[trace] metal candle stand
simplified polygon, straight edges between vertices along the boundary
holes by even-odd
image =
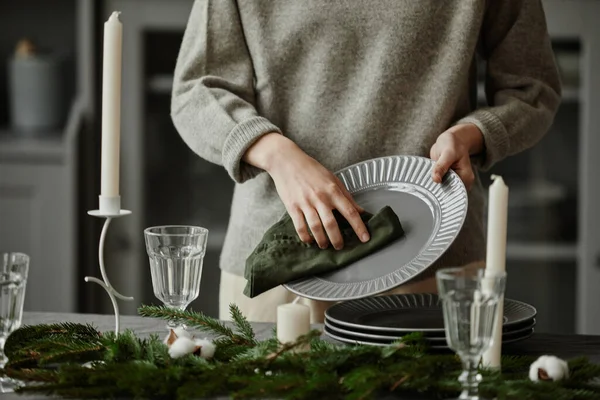
[[[109,197],[105,196],[100,196],[100,209],[88,211],[89,215],[100,218],[105,218],[105,222],[101,234],[99,242],[99,249],[98,253],[100,272],[103,280],[93,277],[85,277],[85,282],[94,282],[100,285],[106,291],[110,298],[113,306],[115,317],[115,334],[118,335],[120,331],[120,318],[119,307],[117,302],[117,298],[126,301],[133,301],[134,297],[129,297],[122,295],[115,290],[110,283],[105,270],[104,257],[104,248],[105,240],[108,228],[112,219],[126,216],[132,213],[128,210],[122,210],[120,207],[120,196]]]

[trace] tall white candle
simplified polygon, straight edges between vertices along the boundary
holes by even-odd
[[[308,306],[294,302],[278,306],[277,311],[277,338],[282,343],[287,343],[294,342],[301,336],[310,332],[310,310]]]
[[[489,189],[488,223],[486,268],[485,273],[486,276],[492,276],[506,272],[506,250],[507,232],[508,188],[501,177],[494,175],[492,184]],[[493,342],[491,347],[484,353],[482,361],[483,365],[492,368],[501,368],[502,329],[504,315],[503,304],[503,298],[501,298],[498,305],[498,311],[496,324],[496,328],[493,334]]]
[[[122,25],[119,19],[119,12],[113,12],[104,25],[103,70],[102,95],[102,141],[101,164],[101,196],[112,197],[119,196],[120,119],[121,93],[122,44]]]

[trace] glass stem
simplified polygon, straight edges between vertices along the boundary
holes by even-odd
[[[167,329],[169,330],[173,329],[173,330],[179,327],[181,325],[179,325],[173,320],[169,320],[167,323]]]
[[[466,357],[461,357],[463,365],[463,371],[459,377],[459,381],[462,385],[462,392],[459,399],[464,399],[475,400],[479,399],[479,395],[478,388],[482,378],[478,371],[478,364],[479,358],[470,356],[464,356]]]
[[[8,358],[6,356],[4,352],[4,348],[6,339],[5,337],[0,337],[0,368],[4,368],[7,362],[8,362]]]

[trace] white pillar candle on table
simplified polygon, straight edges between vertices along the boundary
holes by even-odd
[[[102,140],[101,163],[101,197],[119,197],[119,168],[120,146],[120,126],[122,50],[122,25],[119,19],[119,12],[113,12],[104,25],[103,70],[102,93]]]
[[[505,273],[506,269],[507,214],[508,210],[508,188],[501,177],[492,175],[493,182],[489,189],[488,223],[487,238],[487,250],[485,275],[490,276]],[[504,315],[503,297],[499,300],[496,327],[493,333],[493,342],[491,347],[484,353],[482,361],[483,365],[489,368],[501,368],[502,331]]]
[[[308,306],[295,302],[291,303],[279,305],[277,309],[277,338],[282,343],[287,343],[294,342],[301,336],[310,332],[310,310]]]

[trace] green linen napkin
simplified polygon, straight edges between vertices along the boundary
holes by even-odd
[[[348,265],[375,252],[401,237],[404,233],[402,226],[397,216],[390,207],[386,206],[374,215],[366,212],[362,213],[361,217],[371,236],[369,242],[363,243],[357,237],[349,223],[338,212],[334,213],[344,240],[344,248],[340,250],[334,250],[331,246],[326,249],[320,249],[316,243],[308,244],[304,243],[299,239],[290,216],[286,214],[283,218],[268,229],[260,242],[246,261],[245,276],[247,283],[244,292],[246,296],[252,298],[279,285],[299,279],[332,271]]]

